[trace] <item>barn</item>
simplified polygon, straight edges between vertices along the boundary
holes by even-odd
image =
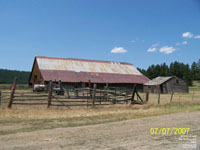
[[[140,85],[141,88],[144,83],[149,82],[149,79],[138,71],[132,64],[123,62],[104,61],[94,60],[79,59],[69,58],[58,58],[52,57],[36,56],[33,65],[31,74],[29,79],[29,83],[32,87],[35,84],[48,84],[49,81],[57,82],[61,80],[64,86],[75,87],[86,87],[90,84],[97,84],[97,89],[106,85],[117,87],[128,87],[132,88],[134,84]]]
[[[188,86],[186,82],[179,78],[175,76],[170,76],[168,77],[158,77],[152,80],[151,80],[144,84],[144,92],[159,93],[164,94],[176,92],[179,93],[188,93],[189,89],[188,91]]]

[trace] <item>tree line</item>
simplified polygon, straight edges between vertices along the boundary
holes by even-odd
[[[30,72],[23,71],[11,70],[4,69],[0,69],[0,84],[12,84],[13,82],[14,77],[17,77],[17,83],[22,84],[28,84],[28,80],[30,75]]]
[[[192,81],[195,80],[200,80],[200,58],[198,62],[193,62],[191,66],[188,64],[181,63],[176,61],[171,63],[169,66],[164,63],[159,65],[152,65],[150,66],[146,69],[147,70],[138,68],[138,70],[150,79],[153,79],[159,76],[176,76],[184,80],[188,85],[192,85]]]

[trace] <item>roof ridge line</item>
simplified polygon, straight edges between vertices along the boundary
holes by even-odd
[[[133,64],[125,62],[110,61],[99,60],[85,59],[74,58],[70,58],[56,57],[41,56],[35,56],[35,58],[42,58],[46,59],[44,58],[49,59],[54,59],[67,60],[82,61],[88,62],[92,62],[107,63],[118,63],[123,64],[135,66]]]

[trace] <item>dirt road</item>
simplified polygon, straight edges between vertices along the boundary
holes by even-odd
[[[159,116],[140,119],[135,119],[117,122],[109,123],[87,126],[67,128],[60,128],[48,130],[43,130],[30,132],[26,132],[0,136],[0,150],[37,150],[41,149],[48,150],[59,150],[63,149],[70,150],[96,150],[100,149],[107,150],[134,150],[141,149],[145,150],[150,149],[154,150],[167,149],[175,150],[180,149],[200,149],[200,113],[198,110],[197,112],[181,113]],[[149,132],[150,128],[190,128],[189,134],[193,136],[190,139],[186,141],[181,140],[180,135],[166,136],[156,135],[152,136]],[[192,148],[196,142],[197,144],[197,148]],[[194,142],[192,147],[191,142]]]

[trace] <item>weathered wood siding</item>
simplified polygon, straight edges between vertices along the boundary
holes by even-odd
[[[189,91],[187,83],[181,79],[176,77],[174,77],[172,78],[160,85],[150,85],[152,86],[148,85],[149,86],[145,85],[144,86],[144,92],[159,93],[159,92],[163,94],[172,93],[172,92],[183,93],[188,93]]]
[[[31,82],[33,88],[34,84],[44,84],[44,80],[43,79],[40,71],[36,60],[34,63],[34,64],[32,73],[30,79],[30,84]]]

